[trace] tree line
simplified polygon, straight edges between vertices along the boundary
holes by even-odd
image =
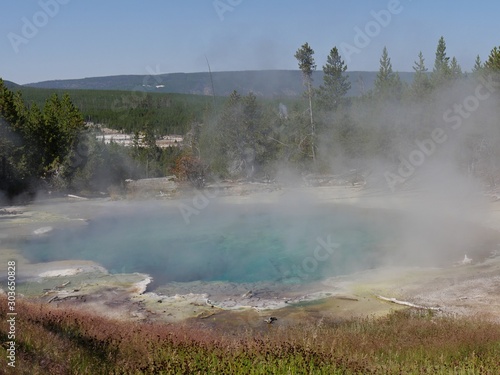
[[[333,173],[344,169],[361,168],[376,160],[396,166],[415,148],[415,141],[429,137],[443,119],[443,113],[448,108],[455,110],[465,94],[473,92],[479,78],[493,75],[496,83],[500,65],[500,49],[495,46],[484,63],[477,57],[473,72],[464,73],[455,57],[448,57],[445,40],[442,36],[438,41],[432,71],[428,70],[423,53],[419,53],[413,67],[415,73],[412,84],[403,83],[393,68],[387,47],[383,49],[374,88],[359,97],[347,97],[350,86],[347,67],[336,47],[332,47],[323,67],[323,82],[316,89],[312,83],[312,74],[317,68],[312,47],[306,42],[294,55],[302,72],[304,88],[304,100],[279,100],[261,99],[252,93],[243,95],[235,91],[221,104],[221,99],[204,101],[204,109],[194,117],[183,119],[185,140],[180,148],[159,149],[156,145],[157,138],[168,129],[167,120],[157,122],[157,112],[162,106],[159,97],[146,95],[119,114],[131,125],[123,129],[135,133],[135,141],[132,147],[124,147],[113,143],[105,144],[96,140],[95,129],[86,125],[80,111],[67,94],[54,94],[41,106],[34,102],[27,104],[20,92],[13,93],[0,81],[0,189],[9,196],[42,188],[79,191],[104,191],[110,186],[121,186],[126,178],[158,177],[173,173],[200,188],[211,178],[223,178],[253,180],[271,180],[290,169],[300,173]],[[495,92],[485,110],[463,115],[465,121],[474,116],[474,126],[460,136],[452,153],[459,167],[470,173],[486,177],[493,186],[500,169],[500,156],[495,146],[500,137],[498,96]],[[187,104],[183,114],[194,113]]]
[[[200,121],[209,100],[205,97],[198,95],[159,93],[148,93],[140,91],[76,90],[53,90],[28,87],[21,87],[21,92],[28,106],[35,103],[39,106],[43,106],[49,94],[57,93],[60,97],[68,93],[74,104],[81,112],[86,122],[92,122],[98,124],[105,124],[107,127],[129,133],[142,130],[145,118],[158,135],[175,134],[185,134],[190,128],[190,124],[195,121]]]
[[[32,196],[38,191],[61,191],[94,193],[108,190],[109,186],[122,187],[124,179],[163,176],[170,173],[170,168],[180,151],[176,148],[160,149],[156,144],[157,135],[162,129],[156,129],[145,119],[139,121],[140,127],[135,128],[135,140],[132,147],[125,147],[115,143],[107,144],[95,138],[101,129],[86,124],[82,114],[68,94],[59,95],[56,93],[50,96],[41,107],[35,102],[26,103],[20,91],[14,93],[6,87],[0,78],[0,192],[3,197],[9,199],[23,194]]]
[[[343,169],[360,168],[375,160],[388,165],[396,165],[415,148],[415,141],[428,137],[442,121],[447,106],[451,106],[464,95],[474,91],[478,77],[495,74],[499,71],[500,53],[496,46],[483,64],[477,56],[473,72],[464,73],[456,58],[448,56],[445,41],[442,36],[438,42],[432,71],[427,68],[423,54],[419,53],[413,67],[415,73],[412,84],[405,84],[393,69],[387,48],[383,49],[373,89],[359,97],[347,97],[350,86],[347,67],[336,47],[332,48],[323,67],[323,81],[318,89],[313,86],[313,73],[317,67],[312,47],[307,43],[303,44],[294,55],[302,72],[304,88],[304,100],[293,104],[284,115],[278,108],[263,104],[251,93],[244,97],[234,90],[217,115],[207,118],[187,144],[186,153],[204,164],[216,175],[229,178],[272,178],[288,167],[302,173],[333,173]],[[454,152],[460,168],[473,169],[478,173],[494,176],[499,169],[496,165],[495,139],[499,139],[498,113],[493,109],[484,112],[484,118],[479,118],[474,129],[463,133]],[[498,96],[489,103],[498,104]]]

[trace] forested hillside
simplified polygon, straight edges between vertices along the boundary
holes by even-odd
[[[60,96],[67,94],[71,97],[72,101],[82,114],[85,121],[102,124],[129,133],[136,131],[141,131],[146,121],[159,135],[172,134],[184,134],[189,130],[190,123],[202,121],[204,111],[212,106],[214,98],[194,95],[171,94],[119,91],[43,89],[21,86],[15,88],[21,91],[24,99],[28,105],[34,103],[41,107],[50,95],[55,94]],[[215,98],[218,103],[222,102],[222,98]]]
[[[176,73],[153,75],[126,75],[63,80],[55,80],[33,83],[26,85],[32,87],[71,90],[75,89],[98,90],[124,90],[133,91],[143,90],[147,92],[164,93],[177,93],[205,95],[229,96],[232,91],[236,90],[245,95],[252,91],[257,97],[273,98],[280,97],[299,97],[302,93],[301,74],[300,70],[263,70],[261,71],[240,71],[187,73]],[[351,96],[357,96],[362,95],[373,89],[377,72],[353,71],[348,73],[351,86],[346,95]],[[414,72],[400,72],[400,78],[405,83],[412,83]],[[323,71],[313,72],[314,85],[319,86],[323,79]]]

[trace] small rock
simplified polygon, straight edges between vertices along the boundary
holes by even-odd
[[[269,317],[269,318],[264,320],[265,322],[269,324],[273,324],[276,320],[277,322],[277,318],[275,317]]]
[[[244,298],[250,298],[254,295],[253,294],[252,290],[249,291],[245,293],[240,297]]]

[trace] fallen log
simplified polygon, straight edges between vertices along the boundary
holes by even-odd
[[[439,307],[429,307],[421,305],[414,304],[410,302],[398,300],[395,298],[390,298],[377,295],[377,298],[382,300],[385,301],[397,304],[411,307],[419,309],[423,309],[437,311],[441,311],[443,310]]]

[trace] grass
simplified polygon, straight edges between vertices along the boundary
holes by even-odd
[[[136,323],[115,321],[73,310],[65,309],[18,300],[16,334],[17,357],[15,374],[279,374],[500,374],[500,325],[477,318],[462,318],[440,317],[430,313],[411,310],[395,312],[383,318],[367,318],[338,322],[322,320],[312,324],[295,325],[275,324],[254,331],[244,326],[239,333],[227,329],[202,327],[194,323],[190,325],[184,324]],[[6,300],[3,296],[0,300],[0,338],[3,343],[7,341]],[[0,351],[0,368],[8,369],[5,344]]]

